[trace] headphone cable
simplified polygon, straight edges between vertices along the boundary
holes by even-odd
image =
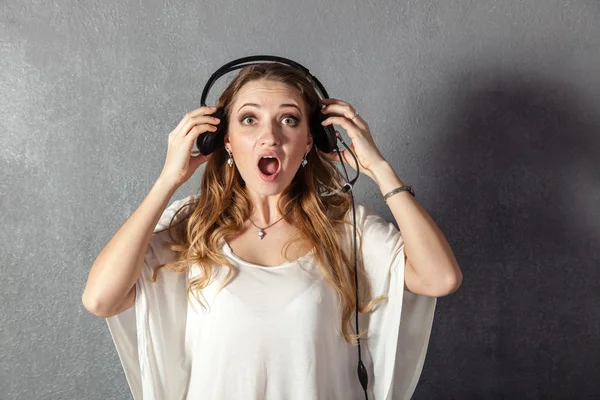
[[[349,176],[338,148],[336,148],[341,165],[345,175],[347,183],[343,187],[342,192],[350,192],[352,207],[354,234],[353,251],[354,249],[354,259],[355,297],[355,304],[356,308],[355,317],[355,322],[357,338],[358,362],[357,371],[360,383],[364,391],[365,399],[368,400],[367,388],[368,384],[368,374],[361,357],[361,350],[359,334],[359,323],[358,318],[359,314],[358,307],[358,288],[357,255],[357,236],[355,204],[352,189],[360,174],[359,163],[355,155],[343,139],[336,129],[336,136],[346,148],[353,158],[355,163],[356,175],[352,181],[349,180]]]

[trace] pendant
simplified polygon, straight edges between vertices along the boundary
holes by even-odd
[[[258,233],[258,237],[262,240],[264,237],[266,233],[265,234],[264,230],[261,229]]]

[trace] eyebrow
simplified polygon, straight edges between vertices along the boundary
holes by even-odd
[[[249,106],[261,109],[260,108],[262,107],[258,104],[254,103],[245,103],[238,109],[238,113],[243,107],[248,106]],[[293,107],[297,109],[302,113],[302,112],[299,107],[295,104],[287,103],[280,105],[280,108],[291,107]]]

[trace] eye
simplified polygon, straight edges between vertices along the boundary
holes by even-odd
[[[294,121],[292,123],[295,127],[299,122],[299,118],[293,115],[289,115],[284,118],[284,122],[286,120],[290,120]]]
[[[245,115],[238,121],[244,125],[248,125],[243,122],[249,118],[250,119],[254,119],[254,116],[250,115]]]
[[[282,121],[284,121],[288,120],[287,125],[291,125],[294,126],[298,125],[298,124],[300,120],[299,118],[293,115],[286,115]],[[252,120],[255,120],[255,116],[248,114],[240,118],[240,123],[244,125],[252,124]],[[246,122],[249,118],[251,121],[250,123],[246,123]]]

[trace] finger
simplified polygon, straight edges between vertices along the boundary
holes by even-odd
[[[356,170],[357,166],[357,160],[350,154],[348,150],[344,150],[343,155],[345,162],[349,165],[354,169]],[[354,144],[351,144],[347,147],[349,147],[350,151],[356,155]]]
[[[330,114],[334,113],[342,116],[346,118],[356,124],[359,128],[363,129],[367,128],[366,122],[362,119],[353,107],[349,105],[342,105],[335,103],[328,105],[323,109],[322,108],[321,113],[326,114]]]
[[[189,120],[182,129],[181,137],[187,135],[193,127],[198,126],[206,126],[206,131],[210,130],[211,131],[217,131],[217,127],[214,125],[218,125],[220,121],[219,119],[209,116],[202,116],[198,117],[194,117]]]
[[[197,117],[202,116],[213,114],[216,110],[216,107],[210,106],[203,106],[185,114],[181,121],[180,124],[182,123],[185,124]]]
[[[333,104],[326,105],[321,111],[325,113],[336,113],[344,116],[349,119],[357,113],[355,109],[351,105],[347,105],[336,103],[331,103]]]
[[[184,119],[186,117],[194,117],[202,115],[208,115],[213,113],[217,110],[215,106],[203,106],[201,107],[196,109],[189,112],[184,115]]]
[[[212,153],[208,155],[207,156],[200,153],[199,154],[195,156],[191,156],[190,161],[191,166],[193,170],[195,170],[201,165],[208,160],[213,153]]]
[[[346,130],[350,139],[354,141],[356,138],[356,132],[358,129],[357,125],[353,122],[344,117],[331,116],[324,120],[321,124],[325,126],[333,124],[340,126]]]
[[[215,112],[217,107],[204,106],[194,110],[186,113],[177,126],[173,131],[173,136],[180,136],[185,135],[189,131],[190,127],[185,128],[185,125],[190,123],[193,119],[199,116],[209,115]]]
[[[335,104],[335,103],[344,105],[348,105],[350,104],[346,102],[339,99],[333,98],[325,98],[327,99],[322,99],[321,98],[320,103],[328,105],[331,104]]]
[[[215,132],[218,128],[214,126],[209,124],[201,124],[190,127],[187,127],[185,133],[180,132],[175,136],[173,140],[182,140],[186,141],[187,140],[191,143],[200,135],[206,132]]]
[[[191,139],[195,139],[196,138],[201,134],[207,132],[215,132],[217,129],[217,127],[213,125],[209,124],[199,124],[194,126],[193,126],[185,136],[187,137],[191,137]]]

